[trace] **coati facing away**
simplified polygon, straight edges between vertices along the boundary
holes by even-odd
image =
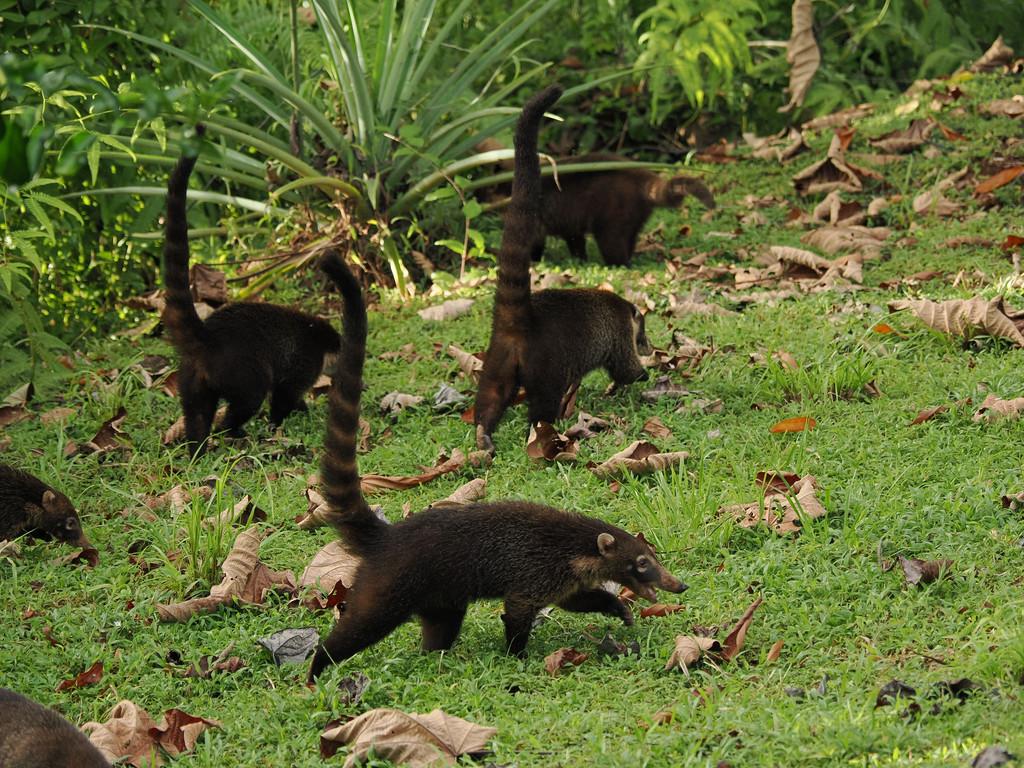
[[[0,463],[0,540],[12,539],[26,533],[36,538],[48,541],[53,539],[84,548],[92,548],[83,531],[77,511],[67,496],[49,486],[34,476],[6,464]]]
[[[506,646],[510,653],[523,654],[536,612],[551,603],[574,612],[595,612],[619,618],[628,626],[634,621],[630,609],[612,593],[597,586],[606,581],[619,582],[640,595],[654,600],[654,588],[681,593],[687,586],[665,570],[647,544],[616,527],[599,520],[527,502],[507,501],[426,510],[390,525],[371,511],[360,490],[356,451],[362,366],[365,353],[366,311],[358,285],[342,261],[331,254],[321,265],[339,286],[345,302],[342,350],[329,395],[328,425],[321,465],[322,492],[330,507],[330,519],[348,550],[360,560],[339,621],[315,651],[308,676],[312,681],[331,663],[342,661],[384,638],[411,616],[417,616],[422,627],[424,651],[449,649],[457,638],[470,601],[503,597]]]
[[[84,734],[55,712],[9,689],[0,688],[0,768],[110,768],[110,764]]]
[[[639,233],[655,208],[662,207],[678,208],[687,194],[696,197],[710,210],[716,207],[715,199],[705,185],[695,177],[679,176],[666,180],[649,170],[641,168],[559,174],[557,186],[554,177],[545,177],[542,183],[541,224],[532,248],[532,258],[539,259],[543,253],[546,236],[563,237],[574,259],[586,260],[585,233],[593,233],[604,262],[609,265],[624,265],[629,263]],[[591,154],[557,162],[560,167],[577,163],[622,162],[628,159],[610,154]]]
[[[320,375],[326,354],[338,352],[341,337],[326,320],[297,310],[272,304],[236,303],[222,307],[204,321],[198,317],[189,286],[189,257],[186,191],[196,157],[183,156],[175,167],[168,184],[164,264],[166,298],[162,319],[180,356],[178,383],[185,423],[186,436],[191,452],[203,452],[219,400],[223,397],[228,404],[224,427],[233,437],[245,436],[244,425],[258,410],[270,392],[270,420],[276,427],[293,411],[307,409],[302,397]],[[205,128],[200,124],[195,131],[202,137]]]
[[[645,378],[647,374],[637,355],[651,353],[640,308],[608,291],[587,288],[542,290],[531,294],[529,271],[531,254],[541,227],[538,209],[541,185],[537,145],[538,124],[544,113],[561,95],[561,87],[553,84],[527,101],[516,125],[514,140],[515,164],[511,200],[506,216],[498,262],[498,276],[494,303],[491,339],[484,363],[475,404],[476,439],[478,448],[494,451],[491,434],[521,385],[526,391],[529,423],[558,420],[564,395],[590,371],[603,366],[613,378],[613,388]]]

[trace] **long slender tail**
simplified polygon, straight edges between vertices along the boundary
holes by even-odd
[[[529,267],[538,220],[541,189],[540,170],[537,143],[540,121],[545,111],[559,99],[563,90],[559,84],[552,84],[530,98],[524,106],[516,125],[514,137],[514,174],[510,204],[506,214],[501,247],[498,257],[498,276],[493,315],[493,328],[525,329],[530,305]]]
[[[356,555],[375,542],[387,526],[370,508],[362,494],[356,459],[358,424],[367,332],[367,316],[365,303],[359,283],[337,251],[332,248],[321,257],[320,266],[336,285],[344,300],[343,320],[344,326],[340,351],[329,395],[328,421],[323,454],[320,466],[321,490],[331,510],[330,521]]]
[[[174,345],[181,353],[194,352],[201,343],[203,335],[203,324],[196,311],[189,285],[189,252],[187,210],[186,205],[189,179],[196,162],[196,157],[183,154],[173,170],[168,183],[164,253],[165,306],[162,316],[163,323],[169,332]],[[199,123],[195,128],[196,135],[202,137],[205,133],[205,126]]]

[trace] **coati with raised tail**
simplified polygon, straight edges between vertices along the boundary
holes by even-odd
[[[570,611],[604,613],[631,625],[634,617],[624,602],[598,585],[610,580],[621,584],[653,601],[655,588],[681,593],[687,586],[667,571],[646,543],[616,527],[596,519],[524,501],[503,501],[427,510],[388,525],[371,510],[361,492],[356,453],[362,367],[365,353],[366,312],[359,286],[343,262],[333,254],[322,260],[322,267],[339,287],[345,301],[342,349],[329,394],[327,435],[321,461],[321,490],[330,508],[329,518],[349,551],[360,559],[338,623],[316,649],[308,675],[312,682],[329,664],[339,662],[380,641],[413,615],[422,626],[424,651],[449,649],[456,640],[469,603],[482,599],[504,599],[505,644],[509,652],[521,655],[524,651],[538,610],[552,603]]]
[[[274,304],[235,303],[224,306],[202,321],[196,311],[189,285],[189,254],[186,192],[196,158],[185,153],[174,168],[168,186],[164,260],[165,302],[162,319],[180,356],[178,384],[185,423],[186,438],[192,454],[203,452],[220,398],[229,404],[223,426],[233,437],[245,436],[244,424],[256,413],[270,392],[270,422],[277,427],[291,412],[307,410],[302,397],[320,375],[326,355],[338,352],[341,337],[324,318]],[[203,136],[204,126],[196,125],[196,135]]]
[[[84,734],[55,712],[10,689],[0,688],[0,768],[110,768],[110,764]]]
[[[679,208],[687,194],[696,197],[709,209],[717,207],[712,194],[699,179],[681,175],[667,180],[644,168],[625,168],[614,170],[559,173],[557,183],[552,175],[543,178],[540,211],[541,227],[538,231],[532,250],[533,259],[539,259],[543,254],[546,236],[556,236],[564,239],[573,258],[586,260],[585,233],[592,233],[606,265],[627,265],[631,259],[638,235],[655,208],[664,207]],[[574,164],[604,162],[623,162],[629,159],[611,154],[590,154],[557,161],[560,168]]]
[[[51,487],[33,475],[0,462],[0,540],[10,540],[24,534],[47,541],[55,539],[81,548],[93,548],[83,531],[79,516],[74,506],[67,496]]]
[[[561,87],[553,84],[526,102],[514,133],[514,174],[511,200],[506,215],[500,251],[490,339],[474,407],[477,447],[493,452],[492,432],[521,386],[526,390],[529,423],[556,421],[561,416],[563,398],[590,371],[603,366],[611,376],[615,388],[647,377],[638,355],[651,353],[640,308],[609,291],[585,288],[549,289],[531,293],[529,272],[531,254],[542,226],[538,209],[541,186],[537,141],[539,122],[544,113],[561,95]]]

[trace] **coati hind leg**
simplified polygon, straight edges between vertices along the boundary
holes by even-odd
[[[179,391],[184,418],[186,441],[192,454],[201,454],[205,449],[207,439],[212,429],[218,401],[217,395],[205,381],[200,380],[195,371],[183,367],[179,372]]]
[[[422,631],[422,646],[424,651],[446,650],[451,648],[458,636],[467,610],[467,605],[456,608],[421,611],[419,615]]]
[[[388,592],[374,589],[367,592],[349,591],[344,611],[330,633],[316,648],[308,676],[308,681],[313,681],[330,664],[340,662],[371,646],[388,635],[409,618],[410,612],[390,601]]]
[[[564,239],[569,251],[573,258],[582,261],[586,261],[586,243],[584,234],[578,234],[576,235],[566,236]]]
[[[476,440],[478,449],[495,451],[491,436],[504,412],[513,401],[519,386],[518,365],[518,357],[513,349],[489,349],[474,405],[474,419],[476,426]]]
[[[279,386],[272,391],[270,402],[270,411],[269,418],[271,423],[275,426],[281,425],[287,416],[296,411],[305,413],[308,409],[302,395],[309,388],[304,388],[297,390],[291,386]]]
[[[559,607],[567,611],[583,613],[599,613],[621,619],[626,626],[632,626],[634,622],[633,614],[629,607],[615,596],[606,590],[599,588],[578,592],[557,603]]]
[[[622,266],[629,264],[633,251],[637,234],[626,231],[621,227],[599,227],[594,229],[594,236],[603,260],[606,265]]]
[[[524,656],[527,643],[532,630],[533,621],[540,607],[513,598],[505,597],[505,612],[501,617],[505,625],[506,645],[507,653],[519,656]]]

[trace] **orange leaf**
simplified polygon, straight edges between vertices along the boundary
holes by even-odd
[[[1014,235],[1008,235],[1006,240],[1001,247],[1003,251],[1007,251],[1018,248],[1024,244],[1024,238]]]
[[[995,174],[977,185],[974,190],[975,195],[987,193],[1012,182],[1018,178],[1024,171],[1024,165],[1006,169]]]
[[[889,334],[894,332],[894,329],[886,323],[880,323],[873,327],[874,331],[881,334]]]
[[[772,433],[796,432],[814,429],[817,425],[814,419],[810,417],[794,417],[780,422],[771,427],[769,431]]]

